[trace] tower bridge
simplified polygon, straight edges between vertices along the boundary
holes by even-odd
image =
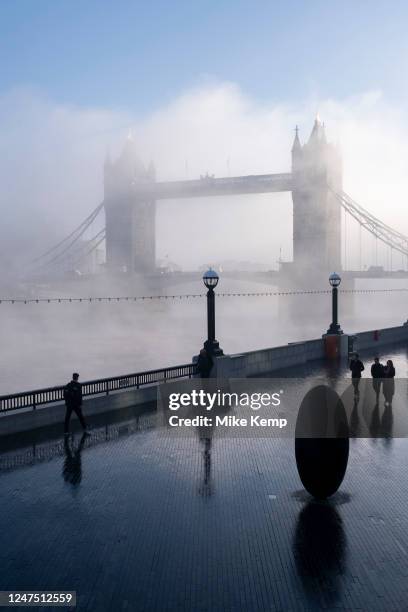
[[[211,176],[204,176],[199,179],[175,181],[158,182],[147,184],[135,182],[133,188],[136,198],[144,198],[157,200],[220,196],[292,191],[292,173],[281,173],[279,174],[251,175],[225,178],[218,178]]]
[[[336,147],[327,142],[324,126],[317,118],[310,137],[305,145],[301,145],[297,130],[292,149],[292,173],[286,173],[217,178],[208,175],[195,180],[156,182],[153,165],[146,169],[139,160],[132,139],[128,138],[121,156],[114,163],[109,160],[105,163],[105,197],[107,266],[112,270],[124,270],[142,273],[153,272],[156,266],[155,259],[156,238],[155,231],[156,201],[172,199],[283,192],[291,191],[293,202],[293,245],[294,257],[292,267],[298,274],[306,269],[322,272],[341,268],[341,211],[332,189],[342,192],[342,172],[340,156]]]
[[[104,167],[104,200],[72,233],[38,259],[41,267],[56,268],[66,261],[79,262],[105,239],[106,245],[106,266],[111,274],[134,273],[152,277],[157,276],[156,255],[156,211],[158,202],[170,199],[174,200],[283,192],[291,192],[293,205],[293,262],[281,262],[280,275],[289,280],[299,282],[306,276],[310,285],[334,270],[341,271],[342,211],[358,223],[360,227],[391,249],[391,257],[394,250],[408,259],[408,237],[384,223],[344,193],[342,185],[342,162],[339,149],[327,140],[323,123],[316,118],[308,141],[301,145],[297,127],[291,151],[291,172],[216,178],[208,174],[195,180],[157,181],[155,169],[152,163],[147,167],[140,161],[133,139],[129,136],[119,157],[114,160],[106,159]],[[103,209],[105,213],[105,227],[86,243],[81,243],[80,239]],[[367,275],[361,271],[349,272],[348,277]],[[381,269],[375,260],[375,267],[380,274]],[[361,251],[361,234],[360,230],[360,255]]]

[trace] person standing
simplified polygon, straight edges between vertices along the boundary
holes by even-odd
[[[383,392],[385,400],[385,406],[391,406],[393,397],[395,392],[395,368],[393,364],[392,360],[387,360],[386,367],[385,365],[384,373]]]
[[[75,412],[85,433],[88,433],[88,429],[82,412],[82,385],[78,382],[79,374],[75,372],[72,376],[72,380],[64,387],[64,396],[66,407],[66,411],[64,427],[64,434],[69,436],[69,425],[72,412]]]
[[[381,384],[382,380],[384,377],[384,369],[385,369],[384,365],[380,363],[378,355],[374,358],[374,362],[371,367],[371,372],[373,388],[376,394],[377,400],[380,392]]]
[[[354,389],[355,396],[359,394],[359,385],[361,378],[361,373],[365,368],[357,353],[356,352],[353,358],[350,362],[350,367],[352,379],[352,382]]]
[[[202,378],[209,378],[211,370],[213,366],[213,360],[210,354],[203,348],[200,352],[197,362],[197,370],[201,377]]]

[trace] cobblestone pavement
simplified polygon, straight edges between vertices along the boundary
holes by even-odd
[[[316,502],[302,489],[296,470],[293,439],[214,438],[206,441],[197,434],[187,438],[164,436],[157,425],[155,412],[150,411],[103,427],[95,426],[91,437],[82,441],[79,433],[67,444],[59,438],[0,453],[1,519],[0,590],[77,590],[78,610],[95,611],[179,611],[331,610],[397,611],[408,610],[408,439],[353,439],[350,443],[350,462],[341,490],[327,502]],[[400,369],[400,375],[406,375],[406,351],[391,354]]]

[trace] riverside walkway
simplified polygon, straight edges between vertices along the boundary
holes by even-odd
[[[92,436],[83,440],[78,432],[69,442],[55,433],[31,432],[5,441],[0,452],[1,513],[0,589],[77,590],[77,610],[95,611],[126,610],[149,611],[192,610],[196,611],[319,610],[405,610],[408,597],[408,469],[408,439],[351,439],[349,466],[341,489],[328,502],[316,502],[303,490],[297,474],[291,439],[203,438],[198,430],[192,437],[173,437],[163,429],[154,409],[142,405],[93,420]],[[383,349],[384,358],[393,358],[399,376],[407,377],[408,361],[406,344],[394,349]],[[286,370],[285,376],[327,376],[327,365],[316,362]],[[373,351],[365,355],[367,371]],[[343,377],[347,372],[345,366],[337,375]],[[380,404],[380,419],[385,410]]]

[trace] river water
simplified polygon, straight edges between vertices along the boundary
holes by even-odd
[[[103,302],[19,304],[0,304],[0,333],[2,349],[0,353],[0,390],[1,394],[66,383],[74,370],[79,371],[82,380],[123,374],[190,362],[192,356],[198,352],[206,336],[206,298],[177,299],[140,302]],[[225,353],[233,353],[258,349],[321,336],[330,324],[330,294],[270,297],[219,297],[216,302],[216,321],[217,337]],[[354,332],[400,324],[406,320],[408,311],[405,292],[357,294],[351,297],[340,296],[340,322],[345,332]],[[258,292],[275,290],[270,285],[221,279],[217,292]],[[177,294],[203,293],[204,288],[201,282],[177,286],[170,290]],[[384,287],[384,281],[360,281],[359,287]],[[407,287],[407,280],[401,280],[385,286],[397,288]],[[87,290],[82,287],[80,295],[87,296]],[[41,295],[50,295],[49,290],[43,289]],[[144,294],[146,289],[131,293]],[[71,295],[66,289],[63,295]]]

